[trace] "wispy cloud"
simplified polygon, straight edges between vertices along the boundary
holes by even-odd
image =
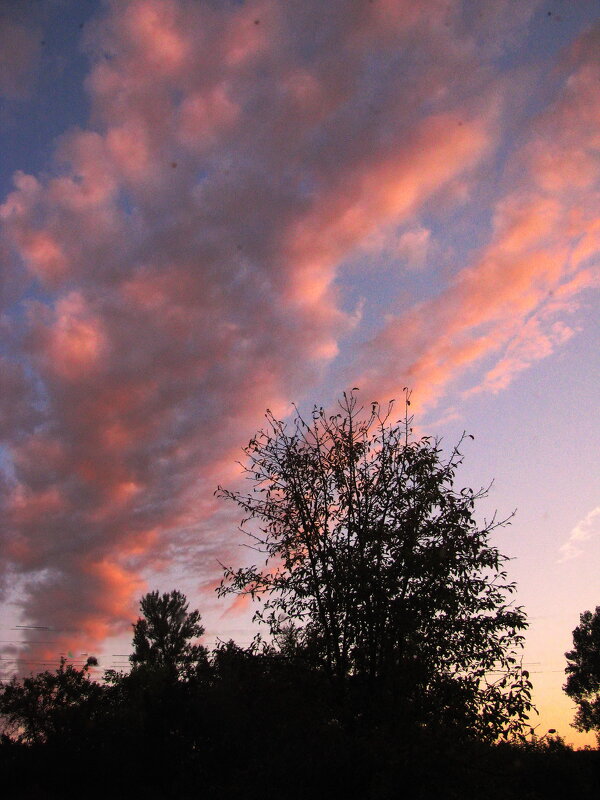
[[[600,536],[600,505],[589,512],[571,531],[566,541],[559,549],[560,554],[559,563],[571,560],[580,556],[583,554],[585,547],[584,543],[595,537]]]
[[[465,266],[437,296],[390,320],[365,347],[361,384],[369,387],[372,395],[394,395],[404,385],[416,386],[416,397],[425,403],[434,404],[452,382],[485,358],[494,357],[496,362],[483,379],[466,391],[494,391],[507,387],[517,374],[573,336],[573,331],[562,319],[579,306],[583,290],[600,285],[598,258],[600,251],[600,219],[597,212],[600,187],[600,164],[597,153],[597,133],[600,122],[600,60],[598,56],[599,28],[575,43],[563,77],[562,91],[552,105],[530,122],[530,136],[512,157],[505,174],[508,191],[496,200],[493,236],[472,264]]]

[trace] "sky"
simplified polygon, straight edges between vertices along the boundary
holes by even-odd
[[[581,612],[600,604],[599,368],[600,132],[600,3],[596,0],[327,0],[4,0],[0,7],[0,334],[1,674],[41,669],[65,654],[97,653],[102,668],[125,662],[140,596],[147,590],[181,588],[202,612],[208,641],[231,636],[244,644],[253,637],[249,610],[238,611],[214,595],[224,564],[246,564],[235,511],[213,496],[217,485],[237,486],[242,446],[263,423],[267,407],[281,418],[315,403],[332,409],[340,392],[357,385],[363,401],[401,399],[404,386],[411,388],[416,429],[453,445],[464,430],[471,433],[459,482],[477,489],[494,481],[479,513],[516,517],[494,535],[530,620],[523,663],[532,673],[539,736],[552,727],[577,747],[595,740],[570,728],[574,706],[562,692],[566,651]]]

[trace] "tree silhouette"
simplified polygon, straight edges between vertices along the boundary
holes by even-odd
[[[593,614],[588,610],[580,615],[580,625],[573,630],[573,649],[565,654],[568,664],[565,670],[568,677],[563,689],[578,705],[574,726],[578,729],[584,731],[596,730],[600,737],[600,606],[597,606]]]
[[[160,670],[178,678],[189,677],[199,663],[206,658],[206,651],[203,646],[191,642],[204,634],[204,627],[200,624],[201,616],[198,610],[188,611],[189,605],[185,595],[176,589],[161,596],[158,591],[149,592],[140,600],[140,607],[143,615],[134,625],[133,645],[134,651],[130,658],[133,670]]]
[[[248,594],[263,603],[255,618],[266,622],[275,638],[284,634],[290,647],[290,624],[298,629],[295,638],[306,642],[341,693],[356,685],[368,686],[368,695],[383,692],[393,707],[401,707],[404,717],[460,724],[482,737],[492,738],[526,730],[532,685],[517,663],[526,621],[522,608],[510,606],[506,598],[515,590],[503,567],[506,558],[488,541],[492,530],[508,522],[492,520],[479,527],[474,517],[474,505],[487,491],[454,488],[455,472],[463,460],[458,445],[445,460],[438,439],[412,437],[409,394],[403,419],[392,423],[393,403],[384,411],[374,402],[365,414],[354,392],[341,398],[339,413],[327,417],[323,409],[315,407],[309,423],[298,412],[291,430],[267,411],[268,429],[258,432],[244,451],[247,457],[246,476],[254,486],[249,494],[219,488],[217,493],[236,502],[247,516],[243,523],[255,549],[266,557],[266,567],[227,568],[219,592]]]
[[[90,657],[82,670],[68,663],[61,657],[60,665],[54,672],[47,670],[20,680],[16,677],[1,688],[0,695],[0,715],[5,719],[5,732],[11,733],[16,741],[28,744],[38,744],[61,739],[71,739],[79,734],[83,728],[88,727],[101,695],[101,687],[89,678],[89,667],[98,663],[94,657]]]

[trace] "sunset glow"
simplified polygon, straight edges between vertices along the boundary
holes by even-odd
[[[572,705],[562,692],[566,651],[581,612],[600,604],[599,370],[600,136],[600,16],[597,2],[389,0],[63,0],[7,0],[0,9],[0,123],[5,131],[0,176],[0,432],[1,565],[3,569],[2,678],[67,651],[97,653],[102,667],[128,647],[139,596],[147,589],[181,588],[203,615],[208,637],[253,638],[247,601],[218,600],[214,591],[224,563],[246,563],[234,513],[212,496],[217,485],[238,482],[240,450],[263,423],[265,408],[284,418],[293,407],[332,406],[341,391],[357,385],[365,404],[397,398],[410,386],[418,431],[440,436],[449,448],[465,429],[476,437],[465,450],[464,485],[494,485],[481,515],[518,513],[497,541],[530,619],[525,662],[530,665],[541,733],[552,727],[578,747],[595,739],[572,730]]]

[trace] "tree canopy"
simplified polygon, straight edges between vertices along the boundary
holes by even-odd
[[[57,740],[79,728],[90,719],[101,694],[101,687],[89,678],[89,667],[98,663],[94,657],[90,657],[82,669],[67,663],[65,658],[61,658],[59,667],[54,671],[47,670],[20,680],[15,677],[3,687],[0,693],[0,715],[5,720],[5,730],[13,733],[17,741],[29,744],[38,744]]]
[[[574,724],[577,729],[584,731],[596,730],[600,737],[600,606],[597,606],[594,613],[588,610],[580,615],[580,624],[573,630],[573,649],[565,654],[568,663],[565,671],[568,677],[563,691],[577,703],[578,708]]]
[[[241,593],[263,601],[255,617],[267,623],[275,638],[291,628],[297,641],[310,650],[341,692],[368,683],[370,692],[384,692],[405,718],[457,723],[478,735],[493,738],[525,730],[531,705],[529,675],[518,666],[526,620],[523,610],[508,601],[515,589],[504,568],[506,559],[490,541],[490,534],[509,520],[476,522],[474,505],[487,493],[454,485],[464,439],[445,458],[439,439],[413,436],[409,394],[401,421],[393,421],[393,403],[384,409],[374,402],[364,411],[354,391],[341,397],[338,414],[328,415],[317,406],[308,422],[298,412],[291,427],[267,412],[267,428],[258,432],[246,446],[246,476],[253,487],[246,493],[219,488],[220,495],[234,501],[245,514],[243,526],[264,564],[226,570],[220,594]]]
[[[204,658],[206,652],[203,646],[192,641],[204,635],[204,628],[200,623],[201,615],[198,610],[189,611],[189,604],[184,594],[176,590],[161,595],[156,590],[143,596],[140,602],[140,608],[143,615],[133,626],[133,652],[130,658],[133,670],[148,669],[160,669],[179,677],[186,675]]]

